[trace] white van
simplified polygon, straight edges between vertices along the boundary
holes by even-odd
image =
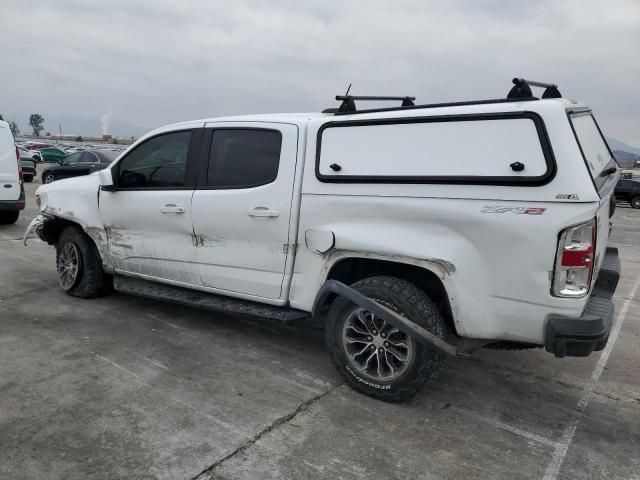
[[[311,315],[325,326],[327,348],[336,367],[353,388],[379,399],[393,401],[408,398],[437,377],[446,355],[467,355],[482,347],[515,349],[541,347],[558,356],[584,356],[604,348],[612,325],[613,295],[621,272],[617,250],[608,246],[613,191],[620,173],[588,106],[562,97],[555,86],[518,79],[506,98],[442,104],[414,105],[412,97],[337,97],[343,104],[323,112],[215,118],[160,127],[139,140],[104,171],[39,187],[36,200],[41,212],[28,229],[56,247],[59,284],[70,295],[89,298],[115,290],[211,309],[290,321]],[[399,107],[369,109],[356,108],[369,100],[403,101]],[[541,99],[533,96],[530,86],[546,88]]]
[[[19,216],[19,211],[25,208],[25,198],[19,162],[19,153],[14,141],[10,127],[8,123],[0,120],[0,224],[11,224],[16,222]]]

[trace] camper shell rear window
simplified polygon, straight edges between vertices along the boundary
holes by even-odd
[[[591,111],[581,112],[571,113],[569,116],[571,124],[581,151],[591,176],[598,191],[602,192],[603,188],[607,182],[607,177],[600,176],[604,169],[614,166],[617,166],[614,157],[607,144]]]
[[[316,177],[323,182],[407,183],[443,183],[534,186],[548,183],[555,176],[556,165],[543,121],[538,114],[532,112],[441,116],[327,122],[319,129],[316,149]]]

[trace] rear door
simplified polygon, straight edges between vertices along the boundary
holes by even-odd
[[[291,208],[297,153],[298,129],[294,124],[207,124],[203,144],[204,148],[202,166],[192,204],[193,225],[197,240],[197,257],[200,267],[200,274],[204,285],[228,293],[265,299],[278,300],[281,296],[289,243]]]
[[[180,130],[164,132],[147,139],[131,150],[111,167],[116,191],[112,192],[101,191],[99,201],[100,214],[107,233],[109,253],[118,272],[138,275],[190,285],[202,285],[197,265],[192,223],[191,201],[195,183],[195,173],[191,173],[193,162],[197,160],[202,123],[194,125],[185,124]]]
[[[0,121],[0,201],[14,201],[19,199],[21,191],[21,186],[18,171],[18,161],[13,136],[7,123]]]
[[[79,165],[81,165],[82,159],[85,154],[84,152],[77,152],[70,155],[63,159],[61,164],[57,167],[55,167],[55,174],[57,179],[62,179],[71,177],[79,175],[77,172],[79,171]]]
[[[100,160],[97,155],[91,152],[83,152],[78,162],[72,165],[72,175],[75,176],[87,175],[93,171],[97,170],[100,164]]]

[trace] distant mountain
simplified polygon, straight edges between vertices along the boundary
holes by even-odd
[[[619,165],[624,168],[631,168],[635,167],[640,164],[640,156],[633,153],[628,152],[619,150],[613,150],[614,157]]]
[[[608,137],[607,141],[612,151],[619,151],[631,153],[636,155],[640,155],[640,148],[634,147],[616,139]]]

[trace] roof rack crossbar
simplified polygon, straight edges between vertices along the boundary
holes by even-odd
[[[400,107],[375,108],[371,109],[359,110],[356,112],[340,111],[336,108],[328,109],[324,110],[323,113],[332,113],[336,115],[341,115],[353,113],[363,114],[368,113],[388,112],[418,109],[425,109],[462,106],[480,105],[504,103],[528,101],[534,101],[539,100],[535,97],[530,97],[528,98],[506,98],[477,100],[467,101],[451,102],[428,104],[423,104]]]
[[[342,102],[338,110],[339,112],[343,113],[347,112],[352,113],[357,111],[355,103],[356,100],[361,101],[402,101],[402,107],[414,106],[415,97],[411,96],[364,96],[342,95],[337,95],[335,99]]]
[[[562,98],[562,96],[558,89],[558,85],[556,84],[535,81],[522,78],[513,78],[512,83],[513,81],[514,86],[510,91],[507,98],[523,98],[532,97],[533,95],[530,87],[536,87],[545,88],[542,97],[543,99],[550,98]]]

